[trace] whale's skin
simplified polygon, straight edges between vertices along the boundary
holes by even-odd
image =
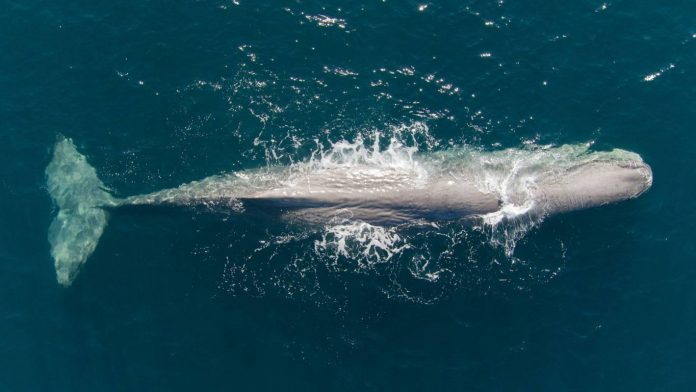
[[[540,192],[539,205],[547,214],[554,214],[579,210],[613,203],[638,197],[645,192],[652,186],[653,176],[650,166],[641,161],[628,161],[616,163],[596,162],[580,166],[558,178],[542,180],[538,185]]]
[[[425,154],[412,154],[407,150],[371,151],[366,153],[358,148],[349,148],[350,155],[343,154],[345,149],[335,148],[336,154],[287,166],[272,166],[213,176],[169,189],[123,198],[114,197],[70,139],[58,138],[51,163],[46,167],[47,189],[58,210],[48,232],[58,283],[69,286],[94,250],[107,224],[110,210],[128,206],[172,205],[181,206],[205,206],[243,212],[261,211],[275,213],[287,218],[317,224],[330,225],[334,218],[355,220],[378,225],[435,224],[439,221],[474,221],[494,225],[505,219],[524,217],[539,217],[604,205],[637,197],[652,186],[652,171],[639,155],[624,150],[590,151],[588,145],[569,145],[545,148],[486,151],[463,148]]]
[[[423,220],[429,221],[467,219],[485,216],[500,211],[504,204],[530,204],[527,214],[550,215],[604,205],[637,197],[652,186],[652,168],[640,160],[592,161],[569,168],[562,173],[537,178],[531,191],[503,195],[498,192],[482,189],[480,185],[465,178],[455,178],[448,173],[416,180],[398,170],[344,167],[312,171],[292,182],[277,184],[277,179],[291,176],[280,168],[268,175],[273,186],[263,182],[251,184],[245,178],[258,177],[258,172],[218,175],[170,189],[124,199],[119,205],[143,205],[164,204],[193,206],[197,205],[218,206],[241,202],[243,207],[279,211],[307,221],[322,221],[340,211],[347,212],[351,218],[381,225],[398,224]]]

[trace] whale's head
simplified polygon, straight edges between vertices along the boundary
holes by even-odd
[[[583,162],[564,171],[554,178],[546,179],[539,184],[539,189],[542,193],[546,212],[553,213],[571,211],[613,203],[638,197],[651,188],[653,181],[653,174],[649,165],[645,163],[639,155],[622,151],[618,151],[625,153],[617,156],[608,155],[602,159],[591,160]]]
[[[625,186],[630,198],[636,197],[646,192],[652,187],[653,179],[653,175],[651,167],[641,159],[639,160],[632,160],[621,162],[616,164],[618,172],[620,172]]]

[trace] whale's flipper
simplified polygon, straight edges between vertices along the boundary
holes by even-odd
[[[46,169],[47,189],[58,208],[58,213],[49,228],[48,239],[51,246],[51,254],[54,260],[58,283],[64,286],[69,286],[78,273],[80,268],[95,249],[107,223],[108,214],[102,207],[115,205],[115,200],[107,191],[93,168],[87,161],[85,157],[78,152],[70,139],[61,138],[55,146],[52,160]]]

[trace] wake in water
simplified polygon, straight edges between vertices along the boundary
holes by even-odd
[[[60,210],[48,233],[59,283],[68,286],[96,246],[106,224],[108,210],[123,206],[164,204],[258,214],[273,214],[289,224],[291,231],[272,234],[248,255],[228,260],[224,280],[231,292],[241,285],[247,291],[254,286],[262,295],[265,276],[277,288],[287,287],[290,275],[304,277],[313,283],[294,281],[289,292],[306,291],[321,292],[321,274],[366,274],[384,282],[376,284],[386,295],[426,302],[445,295],[448,287],[459,285],[468,278],[480,280],[471,270],[527,271],[526,278],[540,271],[514,257],[516,244],[547,215],[597,206],[638,196],[650,187],[653,176],[638,154],[622,150],[592,151],[590,145],[538,146],[492,151],[465,146],[438,149],[423,123],[393,128],[386,139],[378,132],[349,141],[342,140],[325,145],[316,139],[316,147],[308,159],[210,177],[171,189],[120,199],[111,197],[91,167],[68,139],[59,140],[47,172],[49,191]],[[278,270],[270,262],[279,252],[290,256],[291,263]],[[502,281],[510,278],[503,272],[488,275]],[[247,264],[251,257],[268,263],[259,263]],[[418,294],[408,282],[416,282]],[[555,274],[552,268],[541,275]],[[438,292],[424,295],[423,290]]]

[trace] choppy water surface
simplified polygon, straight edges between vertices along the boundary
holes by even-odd
[[[0,387],[9,390],[401,390],[470,389],[692,390],[696,363],[693,222],[693,161],[696,85],[696,8],[688,3],[612,2],[568,3],[483,1],[451,2],[314,2],[262,3],[243,1],[157,2],[6,2],[0,15],[0,124],[3,131],[0,201]],[[147,194],[217,174],[269,173],[278,167],[290,168],[285,182],[337,167],[389,169],[414,182],[431,172],[421,157],[458,156],[468,171],[459,171],[498,191],[529,186],[529,167],[562,167],[564,157],[623,149],[636,152],[652,166],[655,178],[653,190],[633,201],[539,220],[524,217],[525,204],[515,204],[477,226],[448,221],[384,227],[340,213],[318,225],[264,213],[238,213],[237,206],[130,208],[114,211],[96,249],[70,288],[58,286],[46,236],[56,210],[47,192],[45,172],[59,134],[72,139],[116,198]],[[548,154],[564,144],[568,155]]]

